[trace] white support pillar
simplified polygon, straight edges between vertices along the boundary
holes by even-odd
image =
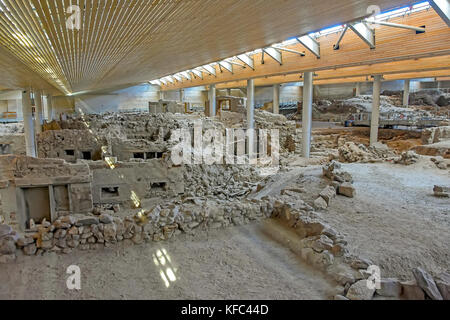
[[[53,100],[53,97],[50,93],[48,96],[47,94],[47,107],[48,121],[50,122],[54,120]]]
[[[40,133],[42,132],[43,116],[43,108],[42,93],[40,90],[36,90],[34,94],[35,106],[35,129],[36,133]]]
[[[249,164],[255,164],[256,155],[255,140],[256,142],[255,132],[255,128],[254,111],[255,107],[254,102],[254,79],[249,79],[247,82],[247,129],[248,145],[247,149],[249,158]]]
[[[216,116],[216,88],[214,84],[213,84],[211,85],[210,86],[209,94],[209,98],[210,104],[209,102],[210,109],[210,113],[209,111],[210,117],[212,117]]]
[[[183,103],[185,99],[184,94],[184,89],[180,89],[179,93],[180,97],[180,102]]]
[[[280,98],[280,86],[279,84],[275,84],[274,86],[273,84],[273,113],[275,114],[279,114]]]
[[[313,89],[313,72],[304,72],[303,102],[302,123],[302,155],[306,158],[310,158],[311,141],[312,123],[312,111]]]
[[[249,79],[247,82],[247,128],[250,129],[254,129],[255,125],[254,124],[254,79]]]
[[[31,94],[30,90],[28,89],[22,92],[22,108],[24,128],[25,135],[26,151],[27,156],[36,157],[36,147],[35,140],[34,123],[32,115]]]
[[[408,107],[409,105],[410,86],[410,80],[408,79],[406,80],[404,80],[403,100],[403,105],[404,107]]]
[[[359,96],[361,95],[361,84],[362,83],[358,82],[356,84],[356,94],[354,95]]]
[[[375,77],[374,75],[373,90],[373,98],[371,118],[370,142],[371,146],[378,142],[379,119],[380,113],[380,102],[381,82],[382,76],[380,75],[376,75]]]

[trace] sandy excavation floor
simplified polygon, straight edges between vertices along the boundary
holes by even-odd
[[[257,224],[212,231],[194,236],[183,235],[171,241],[157,244],[150,243],[139,246],[125,246],[91,252],[78,251],[70,255],[50,255],[42,257],[20,257],[18,264],[2,265],[0,272],[0,299],[324,299],[331,298],[334,284],[324,280],[323,276],[302,263],[293,253],[265,236],[261,230],[261,225]],[[66,289],[66,268],[72,264],[79,265],[82,273],[82,290],[78,292]],[[172,282],[168,279],[168,287],[161,276],[162,267],[155,265],[154,256],[165,252],[165,261],[164,270],[171,269],[176,280]]]
[[[426,158],[413,165],[407,166],[387,163],[371,164],[344,164],[343,168],[352,174],[357,194],[353,199],[339,196],[333,200],[330,207],[321,214],[324,220],[347,237],[350,251],[362,257],[368,258],[381,267],[383,277],[397,277],[401,279],[412,279],[411,269],[419,266],[435,274],[450,270],[450,200],[446,198],[437,198],[433,196],[433,185],[450,185],[450,175],[448,171],[438,169]],[[303,186],[307,185],[307,191],[301,198],[311,203],[328,183],[322,177],[321,167],[311,168],[293,169],[295,173],[303,172],[305,176],[300,179]]]

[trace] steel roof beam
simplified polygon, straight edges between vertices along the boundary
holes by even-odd
[[[368,44],[371,49],[375,49],[375,31],[370,28],[363,22],[359,22],[359,23],[350,24],[349,27],[352,31],[356,33],[366,44]]]
[[[307,35],[305,36],[304,36],[297,38],[297,41],[300,43],[316,56],[318,58],[320,58],[320,44],[314,39],[311,36]]]
[[[430,0],[429,3],[438,14],[445,22],[450,28],[450,1],[448,0]]]

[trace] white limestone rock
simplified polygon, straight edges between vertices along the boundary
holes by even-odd
[[[386,297],[392,297],[399,298],[401,294],[402,290],[402,287],[399,280],[398,279],[390,278],[384,278],[386,279],[381,279],[380,284],[380,289],[376,289],[376,293],[381,296]]]
[[[425,291],[426,295],[432,299],[433,300],[443,300],[443,298],[436,284],[431,275],[427,273],[427,272],[420,268],[413,268],[412,272],[416,280],[418,285]]]
[[[367,286],[367,280],[360,280],[352,285],[349,289],[347,293],[346,297],[351,300],[371,300],[373,297],[376,289],[372,289]]]

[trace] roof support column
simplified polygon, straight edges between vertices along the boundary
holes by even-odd
[[[34,123],[32,115],[31,94],[30,90],[28,89],[22,92],[22,108],[24,127],[25,138],[26,148],[26,152],[27,156],[32,157],[36,157],[35,135],[34,128]]]
[[[53,97],[50,93],[48,96],[47,94],[47,107],[48,121],[50,122],[54,120],[53,100]]]
[[[247,144],[247,150],[249,158],[249,164],[255,164],[256,156],[256,150],[255,146],[256,138],[254,127],[255,129],[254,110],[255,106],[254,105],[254,79],[249,79],[247,82],[247,139],[248,137]]]
[[[280,86],[279,84],[275,84],[274,86],[273,84],[273,113],[275,114],[279,114],[280,98]]]
[[[184,89],[180,89],[179,93],[180,97],[180,102],[183,103],[185,99],[184,94],[184,92],[185,94]]]
[[[310,158],[311,141],[312,123],[312,111],[313,89],[313,72],[305,72],[303,78],[304,78],[303,97],[302,125],[302,155],[306,158]]]
[[[404,107],[408,107],[409,105],[410,86],[410,81],[411,80],[408,79],[404,80],[403,100],[403,105]]]
[[[356,91],[355,95],[358,96],[362,95],[361,94],[361,84],[362,83],[358,82],[356,84]]]
[[[34,94],[35,106],[35,129],[36,133],[41,133],[42,131],[43,117],[43,109],[42,92],[41,90],[37,90]]]
[[[209,96],[210,105],[209,103],[210,109],[210,117],[212,117],[216,116],[216,87],[214,84],[210,85]]]
[[[371,146],[378,142],[379,119],[380,113],[380,100],[381,86],[381,82],[382,76],[380,75],[375,75],[374,77],[373,88],[373,98],[371,118],[370,140],[370,144]]]
[[[249,79],[247,82],[247,127],[248,129],[252,129],[255,127],[254,122],[254,79]]]

